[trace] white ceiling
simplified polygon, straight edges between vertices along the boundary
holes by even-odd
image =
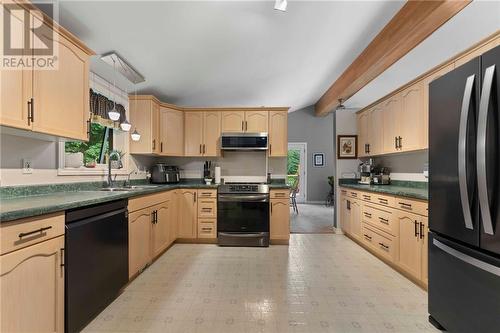
[[[150,93],[167,102],[187,106],[290,106],[295,110],[315,103],[324,92],[376,35],[403,5],[402,1],[289,1],[288,10],[284,13],[273,10],[274,1],[86,1],[62,0],[59,5],[59,17],[61,24],[80,38],[99,55],[115,50],[146,78],[146,82],[137,85],[138,93]],[[465,48],[500,27],[500,2],[474,2],[408,55],[367,86],[345,104],[349,107],[363,107]],[[91,69],[104,78],[112,81],[112,70],[96,56],[92,59]],[[119,79],[118,84],[123,90],[133,91],[133,85],[124,79]]]
[[[74,33],[98,54],[116,51],[146,78],[146,82],[138,85],[138,93],[150,93],[167,102],[189,106],[288,106],[297,109],[313,104],[404,4],[398,1],[375,1],[363,2],[341,1],[289,1],[288,9],[285,13],[273,10],[274,1],[206,1],[202,2],[142,1],[69,1],[60,1],[59,19],[62,25]],[[112,79],[110,67],[96,57],[91,62],[91,69],[108,80]],[[132,89],[132,85],[120,80],[121,88]]]

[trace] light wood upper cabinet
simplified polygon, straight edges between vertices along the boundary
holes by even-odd
[[[184,156],[184,112],[164,107],[160,107],[160,120],[159,122],[160,126],[159,130],[160,134],[160,154],[164,156]]]
[[[287,156],[288,148],[288,134],[287,111],[269,111],[269,157],[280,157]]]
[[[253,133],[264,132],[268,133],[268,119],[269,111],[245,111],[245,131]]]
[[[60,236],[1,256],[0,257],[0,316],[1,320],[0,331],[5,332],[64,332],[64,268],[61,264],[63,259],[61,253],[64,246],[64,236]]]
[[[154,217],[155,221],[152,225],[152,257],[156,257],[158,255],[170,245],[170,226],[171,222],[170,201],[166,201],[151,208],[155,215]]]
[[[197,190],[191,189],[184,189],[180,190],[180,194],[178,198],[180,202],[178,204],[178,238],[197,238]]]
[[[357,114],[357,118],[358,140],[358,153],[360,157],[368,156],[368,125],[369,111],[364,111],[364,112]]]
[[[370,110],[368,120],[368,147],[368,151],[369,155],[377,155],[382,153],[383,149],[383,131],[384,125],[383,120],[383,109],[381,104],[377,104],[374,108]]]
[[[424,120],[423,82],[419,81],[401,92],[401,112],[398,121],[400,128],[400,136],[399,149],[402,151],[410,151],[424,148],[425,125]]]
[[[290,217],[289,198],[285,199],[272,199],[270,202],[270,240],[289,240],[289,235],[290,231],[289,226],[290,222],[289,221]]]
[[[397,262],[399,267],[417,279],[421,279],[422,269],[422,254],[423,242],[419,235],[420,227],[420,222],[422,222],[422,217],[417,215],[400,211],[398,211],[394,214],[399,226],[399,256]]]
[[[383,106],[383,150],[382,148],[383,153],[392,153],[398,151],[397,138],[399,134],[399,115],[401,111],[401,101],[400,94],[396,94],[390,98],[386,101],[382,102]]]
[[[203,152],[203,156],[211,156],[215,157],[220,155],[220,146],[221,124],[221,112],[215,111],[204,111],[203,114],[203,145],[204,143]]]
[[[145,209],[138,210],[129,214],[129,277],[133,276],[144,268],[149,263],[152,258],[151,253],[151,231],[153,219],[150,208],[143,208]]]
[[[245,111],[222,111],[222,132],[244,132],[245,128]]]
[[[185,112],[185,150],[185,156],[202,156],[203,151],[202,143],[203,145],[203,112],[198,112],[195,111],[191,112]]]
[[[132,131],[136,129],[140,133],[141,137],[139,141],[134,141],[130,139],[130,153],[141,154],[157,154],[160,152],[159,127],[159,105],[155,98],[151,96],[137,96],[137,98],[129,98],[130,120],[132,124]]]

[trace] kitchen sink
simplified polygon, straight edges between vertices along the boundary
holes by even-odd
[[[101,188],[100,191],[111,192],[126,191],[124,192],[134,190],[130,188],[118,187],[115,187],[111,188]]]
[[[131,186],[128,186],[123,188],[130,190],[135,190],[146,189],[155,188],[159,186],[157,185],[135,185]]]

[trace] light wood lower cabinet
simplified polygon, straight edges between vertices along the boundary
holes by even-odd
[[[178,208],[178,237],[192,239],[197,238],[197,189],[182,189],[178,198],[179,199]]]
[[[217,190],[198,190],[197,210],[197,238],[202,239],[217,239]]]
[[[352,236],[361,239],[361,205],[360,201],[359,201],[355,199],[350,199],[350,232]]]
[[[342,195],[340,201],[340,222],[341,228],[344,233],[349,234],[351,233],[351,229],[350,222],[351,222],[350,199],[346,196],[348,195]]]
[[[270,199],[270,240],[276,240],[287,241],[289,240],[290,228],[289,226],[290,222],[290,217],[289,199]]]
[[[1,300],[0,307],[0,331],[5,332],[64,332],[64,270],[62,253],[64,246],[64,235],[0,256],[0,296]]]
[[[145,208],[129,214],[129,277],[133,276],[145,268],[151,259],[151,231],[153,219],[150,208]]]
[[[171,204],[169,200],[158,205],[152,207],[151,209],[154,215],[154,221],[152,225],[152,256],[155,257],[158,255],[170,245],[171,235],[170,237],[171,228],[170,226],[172,222],[170,208]]]

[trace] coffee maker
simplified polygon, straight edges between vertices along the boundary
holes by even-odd
[[[372,174],[374,167],[372,158],[369,159],[369,160],[360,164],[359,167],[360,178],[359,184],[363,184],[370,185],[372,182]]]
[[[389,168],[385,167],[382,167],[374,169],[372,177],[373,183],[373,184],[380,185],[389,185],[390,183],[390,172]]]

